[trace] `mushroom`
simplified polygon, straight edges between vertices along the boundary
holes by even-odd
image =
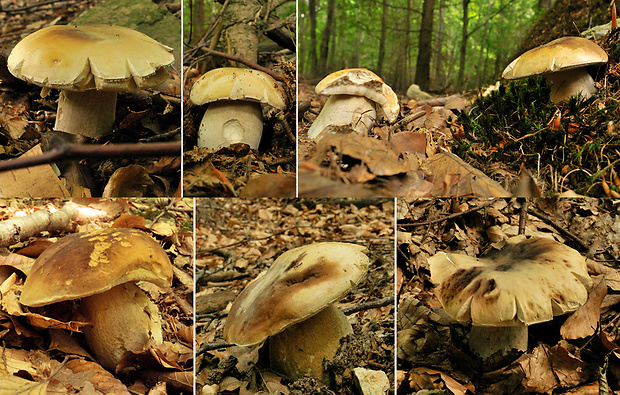
[[[308,131],[309,138],[316,141],[322,137],[325,133],[338,134],[353,132],[364,135],[370,130],[376,118],[375,104],[380,105],[389,122],[394,122],[398,116],[400,108],[398,98],[392,89],[378,76],[369,70],[361,68],[345,69],[330,74],[320,81],[315,88],[317,94],[333,95],[328,100]]]
[[[85,328],[86,342],[101,365],[113,372],[125,351],[142,351],[150,341],[160,345],[163,341],[159,310],[146,294],[133,283],[145,280],[161,287],[170,287],[172,279],[172,267],[166,253],[154,239],[139,230],[114,228],[65,236],[44,251],[36,260],[24,284],[20,298],[21,304],[32,307],[38,307],[69,300],[81,299],[80,312],[91,324]]]
[[[238,296],[231,307],[224,329],[224,340],[242,346],[256,345],[269,338],[269,357],[272,368],[295,380],[306,374],[328,381],[322,366],[323,359],[333,359],[342,338],[353,331],[345,315],[333,304],[358,284],[368,270],[368,260],[366,247],[348,243],[326,242],[312,244],[292,249],[281,255],[268,270],[251,282]]]
[[[506,67],[501,76],[505,79],[519,79],[543,74],[547,80],[552,83],[551,98],[552,103],[558,103],[578,93],[586,99],[596,92],[593,80],[585,66],[600,65],[605,64],[608,60],[608,55],[603,49],[590,40],[580,37],[563,37],[525,52]]]
[[[14,47],[7,60],[9,71],[18,78],[42,87],[41,97],[45,97],[51,88],[61,90],[54,130],[95,138],[111,133],[114,122],[117,92],[144,89],[160,84],[169,78],[168,67],[172,65],[174,58],[171,53],[172,49],[139,32],[125,27],[109,25],[92,25],[76,26],[62,25],[43,28],[27,36]]]
[[[499,251],[484,258],[477,258],[464,255],[441,252],[429,258],[432,282],[437,286],[436,293],[441,304],[448,315],[459,321],[472,321],[472,328],[469,338],[469,348],[484,360],[497,352],[505,356],[512,348],[524,352],[527,348],[527,326],[551,320],[555,316],[574,311],[586,302],[589,289],[592,285],[584,258],[575,250],[551,239],[543,238],[526,239],[522,236],[508,238],[506,245]]]
[[[286,106],[284,90],[269,74],[257,70],[225,67],[211,70],[200,77],[195,83],[190,92],[190,99],[192,103],[199,105],[210,103],[204,115],[199,128],[198,146],[213,149],[218,149],[236,143],[246,143],[253,149],[257,149],[261,139],[263,128],[263,121],[261,103],[283,110]]]

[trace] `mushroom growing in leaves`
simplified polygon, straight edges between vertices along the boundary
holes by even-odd
[[[389,122],[394,122],[398,116],[400,108],[398,98],[392,89],[377,75],[366,69],[359,68],[357,69],[345,69],[330,74],[317,84],[315,90],[317,94],[332,95],[328,100],[308,131],[308,136],[313,140],[318,140],[326,133],[343,134],[355,131],[359,134],[363,135],[367,133],[373,125],[377,115],[376,110],[376,104],[380,106]]]
[[[263,120],[261,103],[283,110],[286,106],[285,93],[281,86],[268,74],[257,70],[225,67],[211,70],[200,77],[195,83],[190,92],[190,99],[192,103],[199,105],[210,103],[204,115],[199,129],[198,146],[213,149],[225,147],[235,143],[247,143],[252,149],[257,149],[261,140],[263,128]]]
[[[602,48],[590,40],[580,37],[563,37],[525,52],[506,67],[501,76],[505,79],[519,79],[543,74],[547,80],[553,84],[551,90],[551,102],[558,103],[578,93],[586,99],[596,92],[593,80],[585,66],[601,65],[607,63],[608,55]]]
[[[551,239],[541,238],[525,239],[519,236],[507,239],[507,244],[499,251],[483,258],[441,252],[429,258],[432,282],[437,286],[436,294],[446,313],[458,321],[473,321],[469,341],[470,349],[484,360],[498,352],[505,356],[512,349],[523,351],[527,349],[527,326],[551,320],[555,316],[574,311],[586,302],[592,282],[588,274],[584,258],[575,250]]]
[[[243,346],[257,345],[269,338],[269,358],[272,367],[292,379],[296,379],[306,374],[328,381],[322,366],[323,359],[333,359],[340,344],[340,339],[353,331],[346,317],[334,304],[361,281],[368,269],[368,259],[365,247],[353,244],[328,242],[307,245],[290,250],[281,255],[268,270],[250,283],[239,295],[231,307],[224,329],[224,340]]]
[[[144,89],[160,84],[169,78],[168,69],[173,63],[172,49],[139,32],[125,27],[109,25],[88,25],[80,26],[60,25],[43,28],[31,34],[19,42],[12,50],[7,61],[9,70],[13,75],[30,83],[43,87],[41,94],[44,98],[52,88],[61,90],[54,130],[96,138],[111,132],[114,124],[117,92]]]
[[[65,236],[48,248],[37,258],[24,284],[20,300],[25,306],[38,307],[68,300],[81,299],[80,312],[91,324],[85,328],[85,336],[88,345],[101,365],[108,370],[114,371],[123,353],[127,351],[141,352],[150,341],[160,345],[163,341],[161,322],[158,307],[133,283],[145,280],[161,287],[170,287],[172,279],[172,267],[166,253],[154,239],[139,230],[114,228]]]

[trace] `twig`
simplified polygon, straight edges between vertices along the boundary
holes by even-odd
[[[525,234],[525,230],[527,217],[529,206],[529,202],[527,199],[523,199],[521,208],[520,213],[519,222],[518,235],[522,235]]]
[[[547,223],[560,233],[569,238],[575,242],[581,247],[583,251],[589,251],[589,247],[577,236],[557,224],[554,220],[547,216],[543,214],[533,210],[528,213],[542,220]]]
[[[394,296],[392,295],[376,300],[367,302],[363,302],[353,306],[341,310],[346,315],[350,315],[357,312],[367,310],[373,309],[390,305],[394,303]]]
[[[149,228],[152,229],[153,227],[159,220],[161,218],[177,203],[177,199],[176,198],[172,198],[169,204],[153,219]]]
[[[69,3],[73,1],[67,0],[48,0],[50,1],[46,1],[29,5],[21,7],[12,8],[0,10],[0,12],[3,12],[8,14],[17,13],[22,11],[26,11],[31,9],[60,2],[65,1]]]
[[[276,73],[269,69],[259,65],[244,58],[239,56],[233,55],[218,51],[210,49],[205,46],[200,47],[201,51],[208,55],[213,55],[223,57],[236,62],[245,64],[247,66],[260,71],[267,73],[275,79],[284,83],[288,82],[284,77],[277,73]]]
[[[197,352],[197,355],[200,355],[208,351],[235,346],[235,344],[230,344],[224,341],[217,341],[219,342],[209,343],[205,343],[201,345]]]
[[[419,110],[419,111],[412,113],[409,114],[399,121],[392,126],[390,128],[388,134],[388,141],[391,140],[391,137],[394,132],[403,125],[405,125],[416,120],[417,119],[427,114],[425,110]]]
[[[124,158],[160,156],[181,156],[181,142],[176,142],[137,144],[86,145],[73,144],[57,139],[53,139],[51,143],[55,148],[41,155],[13,159],[0,161],[0,171],[5,171],[73,159],[96,158],[112,158],[110,157]]]
[[[419,226],[425,226],[455,218],[461,216],[480,210],[491,205],[501,198],[493,198],[493,199],[479,206],[473,208],[466,211],[452,214],[436,219],[423,222],[413,223],[404,223],[401,221],[399,221],[398,226],[414,227]]]

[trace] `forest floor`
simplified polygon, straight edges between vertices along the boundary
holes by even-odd
[[[269,267],[278,256],[292,248],[316,242],[329,241],[348,242],[363,245],[369,249],[370,267],[368,274],[353,291],[337,303],[338,308],[356,307],[363,302],[382,300],[386,301],[382,307],[365,309],[348,315],[355,335],[349,336],[334,360],[329,371],[337,386],[336,394],[358,394],[351,377],[352,369],[358,367],[384,371],[393,384],[394,344],[394,305],[393,215],[394,209],[392,200],[369,200],[344,199],[340,201],[313,199],[200,199],[197,208],[197,290],[196,299],[198,352],[196,370],[199,393],[204,385],[203,393],[253,394],[262,391],[301,395],[326,394],[334,393],[315,379],[307,378],[292,382],[269,369],[265,346],[245,347],[222,345],[223,329],[230,306],[238,294],[253,279]]]
[[[30,2],[24,7],[24,2],[3,0],[0,21],[3,26],[0,43],[0,159],[9,159],[40,154],[47,151],[57,149],[60,144],[79,144],[87,148],[93,144],[173,142],[180,140],[181,99],[178,77],[159,87],[160,92],[150,91],[122,92],[118,93],[116,117],[113,133],[95,140],[53,131],[56,114],[59,91],[54,89],[45,99],[40,96],[41,88],[17,79],[7,71],[6,59],[13,47],[28,34],[47,26],[69,23],[86,10],[96,13],[101,0],[44,2]],[[46,165],[34,168],[11,170],[0,175],[3,196],[48,196],[52,197],[127,196],[172,196],[180,187],[181,156],[140,157],[137,150],[131,157],[97,159],[86,155],[71,162],[57,161],[57,166]],[[7,184],[14,179],[21,180],[9,188]],[[165,2],[158,6],[151,4],[165,9]],[[105,15],[106,21],[114,16]]]
[[[397,219],[398,238],[397,245],[398,341],[398,394],[414,394],[421,389],[441,391],[447,390],[454,394],[546,393],[563,394],[612,394],[620,388],[620,335],[617,324],[620,317],[620,295],[618,261],[620,257],[620,220],[617,202],[607,199],[552,200],[544,199],[528,199],[526,204],[521,199],[444,199],[422,200],[399,199]],[[502,248],[502,240],[518,234],[521,218],[525,218],[524,235],[551,238],[577,250],[584,256],[594,285],[587,303],[575,313],[555,317],[552,321],[529,326],[528,352],[505,359],[491,359],[483,362],[469,351],[466,340],[471,327],[469,322],[457,322],[446,315],[436,297],[427,259],[440,251],[464,254],[474,257]]]
[[[193,202],[188,199],[130,199],[113,201],[109,200],[82,199],[72,201],[84,211],[60,232],[45,228],[36,236],[10,246],[0,262],[2,302],[0,313],[3,363],[0,369],[0,387],[3,393],[91,394],[145,394],[150,393],[191,394],[193,387],[193,238],[192,225]],[[80,301],[61,302],[41,307],[27,307],[20,304],[18,297],[35,258],[56,241],[69,234],[90,231],[109,227],[139,229],[155,239],[165,250],[173,266],[174,278],[172,288],[162,289],[144,281],[139,286],[155,302],[161,313],[164,344],[146,347],[143,351],[124,354],[115,373],[106,370],[92,359],[83,335],[84,318],[77,310]],[[63,208],[68,202],[61,200],[25,199],[0,200],[0,224],[9,219],[23,218],[44,209],[54,212]]]
[[[526,197],[579,196],[620,197],[620,180],[615,169],[620,161],[620,145],[618,99],[620,83],[619,72],[618,30],[596,40],[610,55],[608,65],[595,70],[599,92],[587,100],[570,100],[557,104],[549,102],[549,86],[541,76],[526,80],[507,82],[461,94],[416,100],[400,97],[401,115],[392,126],[381,118],[367,136],[351,135],[326,136],[318,144],[308,139],[307,131],[328,98],[314,92],[315,81],[300,81],[299,162],[299,196],[394,196],[401,197],[476,196],[517,196]]]

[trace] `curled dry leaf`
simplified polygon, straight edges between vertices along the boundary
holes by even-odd
[[[105,188],[102,197],[139,197],[144,196],[147,186],[152,185],[153,181],[142,166],[136,165],[128,165],[130,166],[120,168],[115,171],[109,180]]]
[[[586,303],[577,310],[570,316],[567,319],[560,329],[560,333],[564,339],[577,339],[592,336],[595,332],[599,324],[601,309],[601,304],[607,293],[607,287],[605,279],[603,277],[591,290],[588,296]]]

